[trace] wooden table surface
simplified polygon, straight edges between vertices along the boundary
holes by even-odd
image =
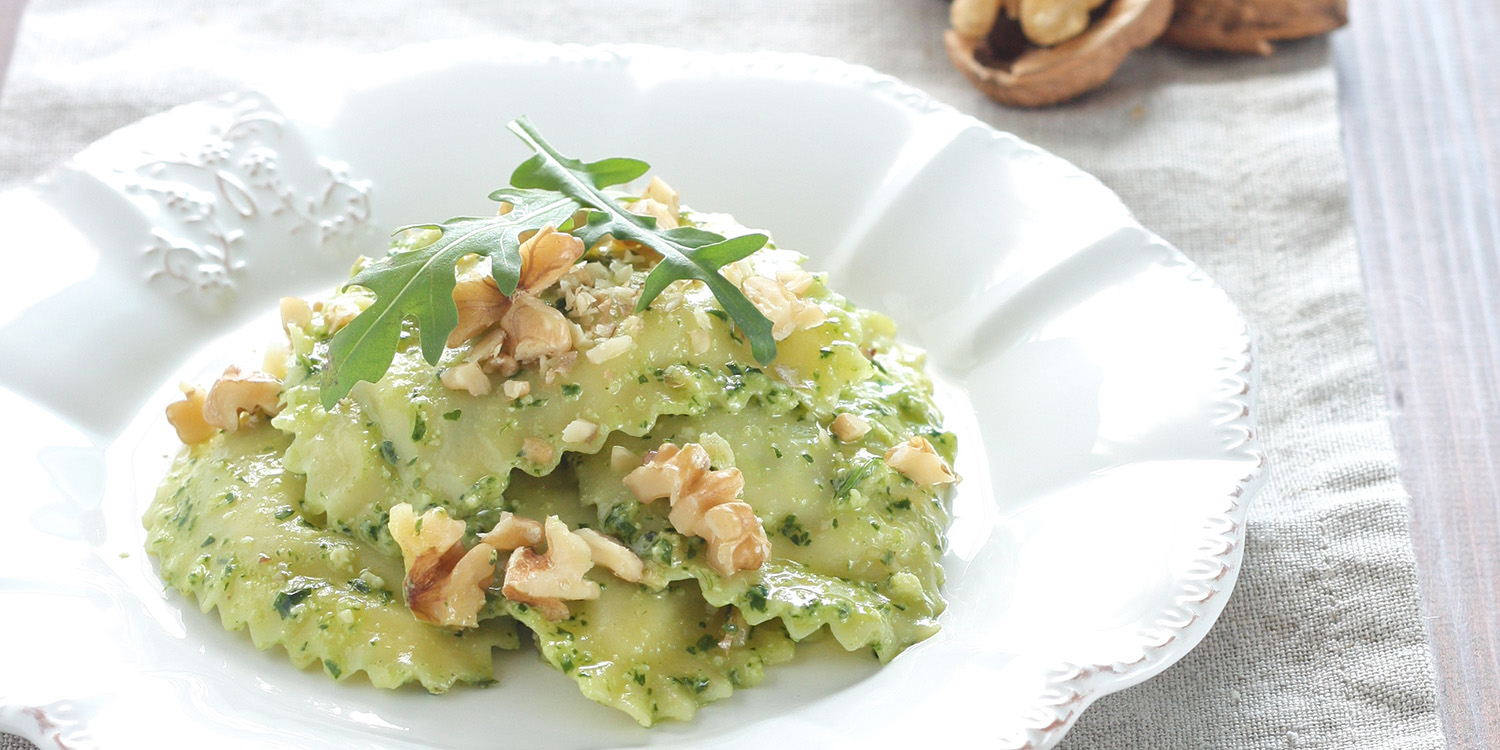
[[[1500,3],[1489,0],[1355,0],[1351,26],[1333,35],[1355,224],[1404,481],[1412,496],[1413,536],[1436,663],[1444,728],[1453,749],[1500,749],[1500,454],[1500,218]],[[25,1],[0,0],[0,86]]]
[[[1354,3],[1352,25],[1334,37],[1357,238],[1405,484],[1412,497],[1413,537],[1437,669],[1445,732],[1453,748],[1500,749],[1500,470],[1500,191],[1500,5],[1493,0],[1370,0]]]

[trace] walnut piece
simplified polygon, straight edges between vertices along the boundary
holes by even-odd
[[[659,177],[654,176],[638,200],[634,201],[627,206],[627,210],[638,215],[650,216],[656,219],[658,229],[670,229],[679,227],[680,202],[678,193]]]
[[[707,553],[711,565],[726,576],[738,571],[758,568],[770,557],[770,546],[761,522],[747,503],[736,500],[709,508],[704,514],[699,527],[701,536],[709,542]]]
[[[619,356],[635,347],[635,341],[631,335],[621,334],[604,340],[585,352],[585,357],[592,363],[599,364]]]
[[[449,348],[456,347],[488,329],[500,320],[510,308],[511,300],[501,293],[492,278],[480,271],[480,266],[461,274],[455,284],[452,296],[458,311],[458,323],[445,342]]]
[[[166,418],[175,430],[181,442],[188,445],[204,442],[216,434],[217,429],[207,423],[204,418],[203,409],[205,402],[205,393],[202,389],[183,382],[179,387],[184,395],[184,400],[170,403],[166,408]]]
[[[830,431],[842,442],[848,443],[861,439],[868,433],[871,428],[868,422],[853,413],[839,413],[830,425]]]
[[[517,290],[535,295],[550,287],[569,271],[585,251],[584,242],[570,234],[557,231],[554,225],[548,224],[520,245],[522,267]]]
[[[468,392],[472,396],[484,396],[490,393],[492,385],[488,377],[483,371],[479,364],[472,362],[465,362],[458,365],[445,369],[440,376],[440,380],[444,386],[451,390],[460,390]]]
[[[624,581],[639,583],[644,575],[644,563],[630,549],[619,542],[592,529],[580,528],[574,532],[589,545],[594,563],[609,570]]]
[[[611,448],[610,459],[610,468],[617,473],[625,474],[633,470],[641,464],[641,457],[621,445],[616,445]]]
[[[441,589],[441,606],[436,608],[438,617],[434,622],[450,627],[471,628],[478,626],[478,613],[485,603],[486,593],[494,579],[498,560],[498,551],[482,541],[466,552],[452,569]]]
[[[667,207],[674,216],[680,212],[680,194],[659,176],[653,176],[641,195],[642,198],[654,200]]]
[[[230,365],[208,392],[204,401],[202,413],[204,422],[213,427],[233,432],[239,428],[241,414],[273,416],[278,413],[281,382],[270,374],[258,371],[243,372],[236,366]]]
[[[1176,0],[1174,14],[1162,40],[1172,44],[1197,49],[1209,49],[1270,55],[1273,51],[1272,41],[1287,40],[1322,34],[1345,25],[1348,20],[1347,0]]]
[[[598,434],[599,426],[592,422],[582,419],[575,419],[565,426],[560,435],[562,440],[567,443],[576,444],[587,443]]]
[[[508,380],[503,383],[502,389],[506,398],[513,401],[522,397],[530,393],[530,382],[523,380]]]
[[[1041,46],[1054,46],[1080,35],[1089,25],[1091,11],[1103,4],[1106,0],[1020,0],[1012,15],[1021,22],[1023,34],[1034,43]]]
[[[473,263],[460,267],[452,295],[458,312],[458,323],[447,339],[446,345],[452,348],[484,334],[505,318],[516,300],[501,293],[486,263]],[[548,224],[531,235],[519,248],[522,264],[519,276],[516,297],[534,295],[551,286],[570,271],[585,250],[582,241],[570,234],[558,231],[554,225]],[[495,353],[502,338],[484,346],[485,370],[507,376],[515,371],[504,372],[515,364],[507,360],[512,352],[507,349],[505,359],[498,358]]]
[[[281,297],[279,304],[279,309],[283,329],[292,326],[305,329],[311,325],[313,317],[311,307],[304,299],[297,297]]]
[[[1164,32],[1172,16],[1173,0],[1112,0],[1096,15],[1083,8],[1099,5],[1091,0],[1004,0],[1008,18],[998,18],[985,33],[976,33],[973,25],[948,30],[943,38],[951,61],[977,88],[994,100],[1013,106],[1037,107],[1060,103],[1100,86],[1112,76],[1132,51],[1150,44]],[[1067,38],[1082,17],[1085,25],[1081,32]],[[1047,7],[1027,13],[1033,1]],[[955,0],[954,15],[959,14],[958,4],[969,0]],[[1029,30],[1026,18],[1034,18]]]
[[[507,353],[520,363],[538,362],[544,357],[558,357],[572,349],[572,337],[568,320],[561,312],[531,295],[523,293],[516,296],[511,307],[499,323],[506,333],[505,348]]]
[[[689,341],[695,354],[704,354],[708,352],[712,346],[712,339],[709,331],[700,328],[689,332]]]
[[[1019,21],[1023,35],[1033,44],[1041,46],[1052,46],[1077,36],[1088,26],[1090,12],[1104,4],[1105,0],[955,0],[950,9],[950,21],[955,32],[970,38],[979,39],[988,35],[997,23],[1002,9],[1008,18]]]
[[[539,438],[532,436],[528,436],[522,442],[522,456],[536,464],[544,466],[548,465],[555,459],[555,451],[551,444]]]
[[[622,480],[640,502],[649,502],[669,497],[669,521],[678,532],[701,537],[707,541],[710,564],[723,575],[759,568],[769,557],[770,547],[763,525],[750,506],[737,498],[743,488],[743,476],[738,469],[711,470],[709,453],[700,444],[688,443],[680,448],[673,443],[665,443],[656,450],[647,454],[642,465],[627,475]]]
[[[419,620],[448,627],[469,628],[477,626],[479,612],[485,600],[485,592],[493,581],[498,555],[496,548],[482,541],[466,552],[461,541],[466,529],[464,522],[449,517],[442,508],[432,508],[418,518],[410,504],[402,503],[391,508],[388,525],[391,535],[401,549],[406,573],[403,583],[403,594],[408,607]]]
[[[955,0],[950,7],[950,24],[956,33],[970,38],[980,39],[986,36],[994,26],[1003,7],[1007,5],[1007,0]]]
[[[504,351],[505,331],[499,328],[493,328],[473,341],[469,353],[464,357],[465,361],[477,364],[484,372],[508,378],[519,371],[519,363]]]
[[[543,555],[528,547],[520,547],[512,552],[506,568],[502,591],[506,598],[536,607],[549,621],[565,619],[569,614],[564,600],[589,600],[599,598],[600,585],[583,577],[593,566],[592,552],[588,543],[555,516],[548,516],[544,525],[547,549]]]
[[[330,334],[339,331],[367,308],[373,301],[373,297],[355,290],[335,296],[314,306],[321,314],[325,325]]]
[[[927,439],[921,436],[914,436],[909,439],[890,448],[885,455],[885,461],[887,465],[921,485],[930,486],[955,483],[959,479]]]
[[[502,511],[498,520],[492,529],[481,537],[481,541],[488,544],[498,550],[512,550],[525,546],[536,546],[542,543],[544,536],[544,528],[541,522],[505,511]]]
[[[772,337],[779,342],[795,331],[821,325],[827,318],[823,309],[814,303],[807,302],[792,292],[780,281],[760,276],[748,276],[743,279],[741,287],[747,299],[772,322]]]

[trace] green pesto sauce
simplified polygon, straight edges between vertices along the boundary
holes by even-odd
[[[165,580],[265,648],[281,644],[299,667],[316,663],[335,680],[361,671],[382,688],[414,681],[433,691],[494,681],[491,649],[514,646],[517,620],[530,630],[545,660],[577,682],[585,696],[624,711],[641,723],[690,718],[698,707],[761,681],[766,666],[791,659],[794,643],[826,630],[847,650],[871,650],[882,662],[937,631],[947,506],[940,488],[920,487],[884,465],[884,452],[913,435],[925,435],[951,463],[956,445],[934,405],[920,355],[894,343],[894,325],[815,283],[805,295],[828,316],[824,324],[795,332],[780,343],[777,361],[761,369],[706,289],[687,286],[678,304],[646,310],[633,349],[598,364],[581,355],[571,370],[549,382],[533,369],[521,371],[531,395],[512,401],[498,391],[480,398],[440,385],[441,368],[462,359],[467,347],[450,350],[437,368],[426,363],[414,345],[402,351],[380,383],[362,383],[331,411],[319,406],[318,370],[327,350],[326,332],[294,334],[283,412],[272,421],[183,450],[144,519]],[[505,511],[595,528],[619,538],[648,564],[645,584],[627,584],[596,568],[590,575],[604,590],[598,601],[570,603],[570,619],[554,623],[492,590],[478,629],[458,634],[414,620],[401,599],[402,561],[386,527],[390,508],[404,501],[420,512],[435,505],[468,522],[471,545]],[[615,445],[641,454],[667,441],[704,443],[718,468],[734,465],[745,475],[744,497],[766,528],[773,558],[758,570],[723,577],[705,563],[703,540],[676,533],[666,519],[667,502],[637,503],[609,459]],[[856,413],[872,426],[868,434],[846,445],[829,434],[828,424],[838,412]],[[566,443],[562,429],[577,418],[600,426],[586,443]],[[538,462],[522,448],[528,436],[546,442],[554,455]],[[707,320],[710,347],[693,346],[693,335]],[[772,249],[756,254],[780,262],[800,256]]]

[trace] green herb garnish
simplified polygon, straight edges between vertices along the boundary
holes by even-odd
[[[510,122],[507,127],[536,152],[511,174],[511,187],[494,191],[489,198],[514,206],[507,214],[490,217],[460,217],[438,224],[414,225],[397,230],[428,229],[440,234],[427,244],[394,252],[366,266],[345,285],[362,287],[374,293],[376,301],[333,337],[329,349],[329,362],[320,379],[322,405],[329,410],[359,381],[377,382],[391,366],[406,319],[416,321],[423,358],[434,366],[442,355],[447,337],[457,325],[457,308],[452,299],[457,261],[471,253],[491,259],[491,272],[503,294],[513,294],[519,282],[521,234],[549,223],[580,238],[590,249],[607,236],[639,243],[656,251],[663,257],[646,279],[636,310],[644,310],[672,281],[697,280],[706,284],[735,324],[747,336],[755,359],[766,365],[777,355],[770,322],[718,269],[763,248],[769,238],[759,233],[730,238],[692,227],[658,229],[654,217],[634,215],[602,190],[644,176],[650,165],[637,159],[614,158],[588,163],[560,155],[524,117]],[[587,209],[585,223],[575,227],[571,219],[579,209]]]
[[[292,609],[303,602],[312,592],[312,588],[299,588],[278,593],[273,602],[273,607],[283,620],[290,617]]]
[[[843,474],[836,482],[834,486],[835,498],[840,499],[847,497],[858,484],[869,474],[876,464],[876,459],[871,459],[866,461],[858,467]]]
[[[779,532],[794,544],[798,546],[807,546],[812,542],[811,535],[807,530],[797,519],[796,515],[792,514],[785,517],[779,527]]]

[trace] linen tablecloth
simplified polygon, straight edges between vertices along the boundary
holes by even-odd
[[[1355,253],[1336,105],[1336,84],[1325,39],[1285,45],[1271,58],[1245,58],[1153,49],[1136,54],[1107,88],[1075,103],[1039,112],[1005,109],[978,95],[948,64],[940,40],[948,8],[942,0],[720,0],[712,2],[554,0],[543,3],[312,1],[238,3],[33,0],[28,6],[0,101],[0,189],[30,181],[109,131],[172,106],[244,86],[263,57],[382,51],[408,43],[479,33],[545,41],[640,42],[707,50],[806,52],[861,63],[903,79],[952,106],[1072,160],[1118,192],[1143,222],[1200,263],[1235,299],[1257,333],[1263,370],[1261,437],[1272,461],[1269,481],[1251,509],[1244,570],[1222,619],[1196,651],[1157,678],[1099,701],[1083,715],[1064,748],[1442,748],[1428,641],[1422,624],[1407,518]],[[29,747],[15,738],[0,737],[0,750]]]

